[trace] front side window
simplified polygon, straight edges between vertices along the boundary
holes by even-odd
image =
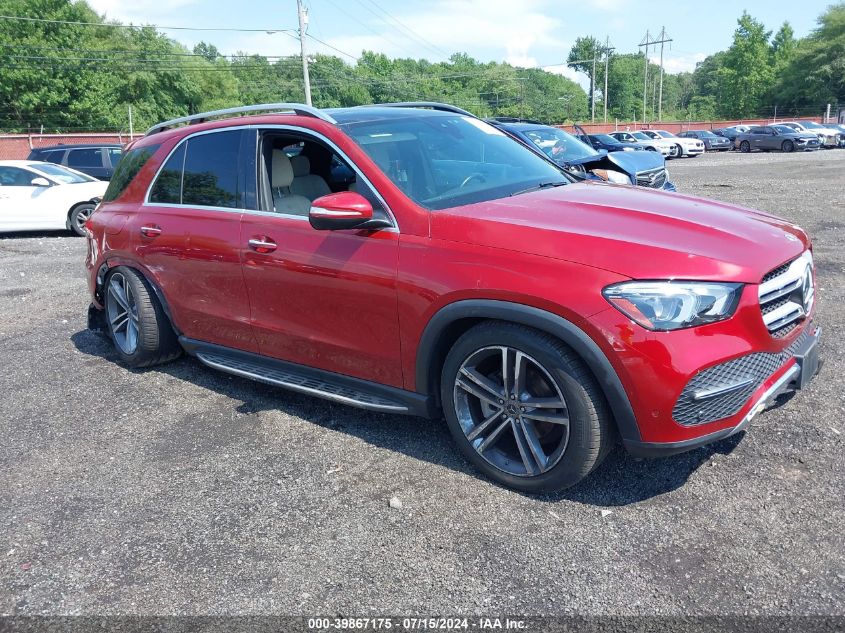
[[[186,140],[170,156],[160,172],[150,194],[150,202],[210,207],[237,208],[241,207],[239,183],[239,158],[242,135],[241,129],[197,135]]]
[[[108,148],[107,151],[112,167],[116,167],[121,159],[123,152],[123,150],[119,148]]]
[[[97,148],[91,148],[87,149],[77,149],[68,151],[67,165],[74,168],[81,168],[102,167],[103,165],[101,149]]]
[[[31,186],[31,181],[39,176],[38,175],[20,168],[4,166],[0,168],[0,186],[4,187],[13,186]]]
[[[535,187],[569,183],[567,179],[558,168],[494,127],[475,118],[454,114],[433,114],[350,123],[343,126],[344,131],[363,149],[382,171],[403,193],[420,206],[435,210],[501,198]]]

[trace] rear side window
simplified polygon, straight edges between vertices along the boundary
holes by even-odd
[[[41,153],[36,159],[41,161],[48,162],[56,164],[61,164],[66,150],[54,150]]]
[[[115,170],[103,198],[106,202],[114,200],[118,198],[147,162],[154,153],[159,149],[160,144],[135,148],[125,153]]]
[[[238,162],[241,134],[239,130],[202,135],[189,139],[185,161],[183,181],[182,204],[190,205],[234,208],[238,206]]]
[[[87,149],[77,149],[68,151],[67,165],[74,168],[99,167],[103,166],[102,152],[100,148],[91,148]]]
[[[122,156],[122,149],[118,148],[109,148],[106,150],[109,156],[112,168],[117,166]]]
[[[240,198],[239,177],[240,166],[239,162],[240,146],[243,138],[241,129],[197,135],[183,142],[170,157],[162,169],[150,193],[150,202],[212,207],[237,208],[241,206]]]

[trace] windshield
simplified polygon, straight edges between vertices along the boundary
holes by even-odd
[[[775,125],[771,127],[780,133],[785,134],[790,134],[795,132],[795,130],[785,125]]]
[[[678,138],[673,134],[667,131],[658,131],[657,133],[660,137],[667,138]]]
[[[708,131],[696,131],[694,135],[698,138],[718,138],[718,136],[712,132]]]
[[[436,210],[501,198],[543,185],[570,183],[558,168],[494,127],[475,118],[453,114],[431,114],[425,116],[358,122],[344,125],[343,129],[369,156],[395,185],[414,202],[426,208]]]
[[[631,134],[637,139],[644,141],[648,141],[652,140],[651,138],[642,132],[632,132]]]
[[[598,152],[570,134],[560,129],[549,127],[544,128],[522,129],[523,134],[527,137],[554,161],[559,164],[569,161],[598,156]]]
[[[812,129],[819,129],[823,128],[823,126],[811,121],[804,121],[800,122],[805,128]]]
[[[62,166],[48,163],[29,163],[28,167],[61,183],[66,184],[76,184],[96,181],[96,179],[79,172],[68,169]]]

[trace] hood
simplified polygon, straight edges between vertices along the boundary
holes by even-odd
[[[82,198],[102,197],[104,194],[109,184],[107,181],[97,181],[62,185],[62,187],[72,187],[74,192]]]
[[[807,235],[798,227],[768,214],[714,201],[644,188],[592,183],[580,183],[434,212],[431,217],[432,238],[524,252],[578,263],[641,279],[695,279],[758,283],[765,273],[802,252],[810,245]]]
[[[661,154],[656,152],[640,151],[632,152],[615,152],[608,154],[607,159],[619,167],[625,172],[631,174],[656,169],[665,166],[665,160]]]

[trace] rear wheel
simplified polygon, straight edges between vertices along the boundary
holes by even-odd
[[[132,367],[146,367],[166,362],[177,358],[181,353],[181,347],[164,311],[146,279],[135,270],[125,267],[116,267],[108,276],[105,283],[105,306],[108,332],[122,361]]]
[[[78,235],[85,236],[86,232],[84,226],[85,222],[90,218],[94,211],[95,207],[94,203],[84,203],[76,206],[72,209],[69,215],[69,227]]]
[[[510,487],[528,492],[548,492],[570,487],[586,477],[601,461],[612,446],[611,417],[602,393],[589,370],[573,352],[554,337],[520,325],[493,321],[473,327],[457,341],[448,355],[442,372],[441,393],[444,412],[450,431],[463,454],[486,475]]]
[[[794,151],[794,145],[792,141],[791,140],[787,140],[783,142],[782,147],[782,151],[788,153],[790,153]]]
[[[751,148],[750,147],[750,143],[747,141],[742,141],[740,144],[740,151],[744,153],[749,153]]]

